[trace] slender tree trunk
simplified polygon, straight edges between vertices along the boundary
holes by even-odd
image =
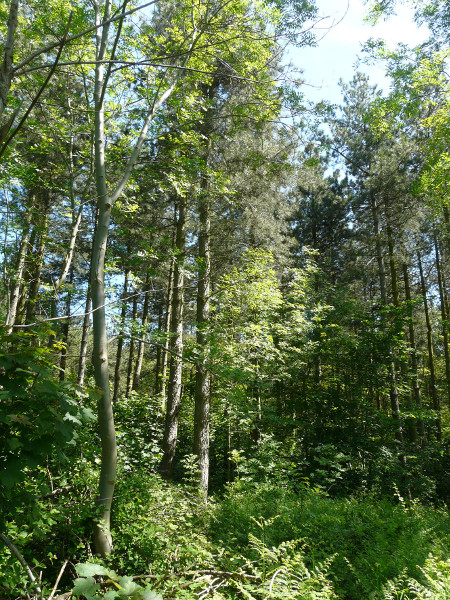
[[[434,409],[437,415],[435,423],[436,429],[436,436],[438,440],[441,440],[441,430],[440,407],[440,403],[437,390],[435,370],[433,345],[432,330],[432,326],[429,311],[426,288],[420,252],[417,252],[417,256],[420,276],[422,296],[423,296],[425,319],[426,323],[427,335],[428,363],[430,374],[430,385],[433,411]]]
[[[19,0],[10,0],[9,9],[6,38],[4,44],[4,51],[0,68],[0,146],[7,137],[12,124],[13,120],[9,119],[7,120],[3,119],[3,114],[6,108],[8,100],[8,96],[11,86],[13,70],[13,62],[15,39],[15,35],[18,24],[18,14]]]
[[[8,334],[10,334],[16,321],[17,311],[19,301],[24,269],[25,265],[30,235],[31,211],[27,211],[25,214],[23,232],[19,250],[18,261],[16,269],[14,286],[11,293],[9,309],[5,324],[8,329]]]
[[[173,77],[172,82],[164,92],[154,98],[146,115],[143,126],[126,164],[121,178],[113,193],[109,197],[106,182],[105,151],[105,131],[104,100],[111,70],[104,71],[105,59],[114,61],[116,48],[120,37],[123,17],[116,29],[116,39],[111,53],[107,54],[108,39],[112,6],[111,0],[105,0],[102,17],[101,18],[99,0],[93,0],[96,25],[96,58],[94,92],[95,115],[94,127],[95,178],[98,209],[98,225],[95,233],[94,240],[91,281],[93,312],[93,360],[95,381],[100,394],[98,405],[98,420],[102,451],[101,468],[99,484],[99,495],[96,502],[101,514],[94,531],[94,541],[96,552],[105,556],[112,552],[112,537],[110,531],[111,508],[116,477],[117,451],[112,404],[110,396],[105,307],[104,276],[105,258],[112,204],[123,192],[142,149],[150,125],[156,113],[173,92],[182,74],[182,68]],[[197,38],[192,41],[181,66],[185,65],[189,59],[189,52],[195,45]],[[127,0],[121,7],[124,15]]]
[[[89,271],[89,279],[87,291],[82,330],[82,334],[80,346],[80,352],[78,372],[78,376],[77,381],[78,385],[83,386],[85,377],[88,340],[90,325],[90,317],[92,305],[91,280],[92,278],[93,249],[94,247],[92,242],[91,257]],[[96,209],[94,223],[94,231],[93,242],[95,238],[95,234],[98,224],[98,209]]]
[[[158,344],[156,347],[156,354],[154,387],[154,392],[155,396],[160,395],[161,383],[161,375],[162,353],[162,344]],[[157,306],[158,316],[158,332],[163,332],[163,317],[164,309],[163,307],[164,297],[160,294]]]
[[[386,280],[384,260],[383,256],[379,222],[378,207],[375,196],[372,192],[370,196],[375,241],[380,287],[380,292],[382,303],[383,305],[387,305]]]
[[[184,287],[184,266],[186,239],[186,202],[185,198],[179,198],[176,236],[176,243],[177,255],[174,266],[173,287],[173,300],[170,330],[170,368],[164,436],[162,445],[163,451],[163,456],[158,470],[164,478],[171,479],[173,472],[178,432],[178,424],[182,386],[183,323]]]
[[[137,311],[138,297],[136,289],[134,291],[132,315],[132,328],[131,326],[132,335],[130,341],[129,349],[128,366],[127,373],[126,394],[127,399],[131,392],[132,386],[133,370],[135,347],[136,344],[134,335],[135,325],[137,318]]]
[[[94,543],[96,552],[104,556],[112,552],[112,537],[110,531],[111,509],[116,478],[117,458],[116,438],[109,382],[108,353],[105,306],[104,275],[106,250],[112,204],[108,194],[106,182],[104,128],[104,106],[103,102],[104,82],[104,66],[102,62],[105,57],[109,26],[101,27],[100,7],[97,0],[94,4],[96,15],[96,57],[98,62],[95,71],[95,175],[98,204],[98,224],[95,232],[92,262],[91,287],[93,310],[93,351],[92,356],[96,386],[99,392],[98,409],[98,421],[101,444],[101,469],[99,483],[99,494],[96,500],[100,513],[94,529]],[[110,18],[111,6],[110,0],[106,1],[103,17],[105,21]]]
[[[397,370],[392,355],[392,349],[389,350],[392,358],[390,362],[390,395],[392,415],[396,423],[396,438],[400,444],[403,442],[403,432],[401,424],[401,415],[397,381]],[[394,251],[394,245],[392,231],[389,221],[387,202],[385,206],[386,216],[389,260],[391,279],[391,284],[393,300],[393,304],[397,309],[399,306],[399,300],[398,279]],[[404,462],[404,455],[401,455],[401,461]]]
[[[209,450],[210,376],[207,366],[209,351],[208,329],[210,314],[210,283],[211,271],[210,248],[210,208],[206,182],[200,199],[199,222],[199,252],[198,256],[199,268],[199,276],[197,294],[197,312],[196,316],[197,324],[197,346],[199,350],[199,357],[196,367],[194,434],[194,454],[198,457],[199,477],[199,484],[202,491],[207,495],[209,475]]]
[[[412,302],[409,279],[407,264],[403,264],[403,269],[405,292],[406,301],[408,302],[408,319],[409,339],[411,350],[412,389],[410,402],[408,408],[414,408],[420,411],[422,407],[421,393],[419,383],[419,379],[417,355],[412,308],[411,302]],[[417,438],[417,431],[423,444],[425,439],[425,434],[423,421],[421,418],[416,420],[417,428],[413,420],[407,420],[408,438],[411,443],[415,443]]]
[[[90,315],[92,303],[90,284],[89,282],[87,293],[83,320],[81,341],[80,346],[80,352],[78,370],[77,384],[82,387],[84,383],[86,368],[87,348],[90,325]]]
[[[40,284],[41,273],[43,265],[46,244],[47,240],[49,221],[49,195],[47,190],[43,190],[43,196],[42,209],[44,212],[43,218],[39,228],[40,232],[37,249],[34,253],[32,272],[28,293],[26,312],[26,322],[30,323],[34,318]]]
[[[447,391],[447,399],[450,407],[450,359],[449,346],[447,322],[449,316],[446,309],[445,295],[443,281],[439,248],[437,238],[435,233],[434,238],[434,244],[435,250],[436,266],[438,277],[438,282],[440,301],[442,325],[444,351]]]
[[[145,292],[141,323],[142,325],[142,333],[138,348],[138,353],[134,372],[132,389],[136,392],[138,391],[144,356],[145,344],[144,340],[146,336],[146,327],[147,327],[150,299],[149,289],[150,281],[150,273],[147,272],[145,283]]]
[[[174,276],[176,259],[173,257],[170,264],[167,298],[164,332],[165,332],[164,339],[164,346],[161,350],[161,368],[159,380],[160,381],[159,392],[161,396],[162,406],[163,413],[166,409],[166,397],[167,375],[168,359],[169,355],[170,333],[171,323],[173,311],[174,283]]]
[[[121,311],[120,318],[120,332],[118,337],[115,366],[114,383],[113,404],[116,404],[120,388],[120,374],[124,334],[125,321],[126,317],[126,301],[128,286],[129,268],[125,269]]]
[[[59,377],[60,381],[64,381],[67,361],[67,348],[69,339],[70,323],[70,319],[66,318],[62,324],[62,339],[63,345],[61,350],[60,363],[60,370]],[[67,291],[66,304],[65,316],[70,316],[72,291],[70,287]],[[70,270],[70,283],[72,286],[73,278],[73,267]]]

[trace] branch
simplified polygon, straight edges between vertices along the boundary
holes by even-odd
[[[117,15],[80,33],[65,39],[65,43],[68,44],[75,40],[96,30],[100,27],[107,25],[128,16],[157,2],[157,0],[151,0],[150,2],[130,10],[117,16]],[[13,75],[22,68],[31,62],[34,58],[59,46],[62,42],[55,42],[35,52],[25,59],[13,69]]]
[[[55,61],[47,77],[19,123],[15,129],[10,135],[4,144],[0,151],[0,158],[4,153],[7,147],[12,140],[21,128],[31,112],[38,100],[41,95],[47,86],[57,67],[69,30],[73,15],[71,11],[64,35],[60,43],[60,47],[57,54]]]
[[[57,589],[57,587],[65,569],[69,561],[66,559],[61,568],[51,593],[47,600],[52,600]]]
[[[16,557],[20,563],[26,570],[29,578],[32,583],[36,583],[36,579],[31,569],[18,549],[15,545],[8,537],[1,533],[0,534],[0,538],[9,549]],[[36,585],[36,590],[39,595],[41,595],[42,591],[40,587]]]

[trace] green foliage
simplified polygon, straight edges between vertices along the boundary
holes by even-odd
[[[438,560],[431,553],[427,558],[424,565],[420,569],[420,575],[418,579],[407,576],[406,570],[396,579],[387,582],[383,589],[383,600],[448,600],[450,593],[450,560]]]
[[[87,600],[117,600],[123,598],[128,598],[131,600],[162,600],[162,596],[151,589],[151,585],[142,586],[133,581],[133,577],[122,577],[117,575],[116,572],[101,565],[90,563],[81,563],[76,566],[76,571],[79,576],[75,581],[72,591],[73,596],[78,597],[83,597]],[[102,577],[102,584],[96,583],[95,577]]]
[[[154,472],[161,458],[161,450],[158,443],[162,436],[162,427],[163,421],[161,411],[161,403],[159,398],[139,394],[132,392],[128,398],[122,397],[118,400],[115,410],[115,422],[118,445],[118,457],[120,466],[124,473],[141,472]]]
[[[16,334],[3,339],[4,344],[0,357],[0,436],[2,441],[0,447],[0,490],[3,498],[14,498],[17,494],[17,486],[25,480],[33,470],[44,464],[48,457],[55,457],[60,461],[65,461],[67,449],[75,445],[78,434],[76,430],[83,422],[93,418],[93,412],[81,403],[87,396],[69,382],[58,382],[53,366],[52,351],[43,343],[50,333],[47,329],[32,333]]]
[[[329,570],[334,589],[338,596],[356,600],[372,597],[380,597],[382,587],[387,581],[399,576],[406,567],[414,578],[421,574],[416,565],[423,565],[429,553],[444,560],[448,558],[448,548],[447,541],[450,534],[450,522],[447,512],[414,504],[410,507],[368,497],[345,499],[331,499],[305,486],[303,492],[294,493],[280,483],[245,487],[242,482],[229,488],[222,502],[217,505],[211,525],[211,534],[216,543],[224,546],[232,554],[239,552],[250,555],[249,539],[258,534],[260,527],[253,519],[253,515],[261,515],[267,522],[276,517],[271,526],[265,528],[265,542],[269,547],[277,546],[287,541],[302,540],[304,561],[308,568],[335,556]]]

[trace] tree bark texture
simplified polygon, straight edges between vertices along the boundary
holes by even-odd
[[[150,299],[149,289],[150,281],[150,273],[147,272],[145,283],[145,291],[141,322],[142,328],[142,338],[139,342],[138,351],[134,373],[133,380],[132,390],[137,392],[139,385],[142,369],[145,347],[145,343],[144,341],[146,334],[146,330],[148,318]]]
[[[426,291],[426,287],[421,257],[420,252],[417,252],[418,265],[419,269],[422,295],[423,299],[427,334],[428,364],[430,375],[430,387],[432,402],[432,406],[436,413],[435,428],[436,426],[436,436],[439,441],[441,437],[440,401],[437,390],[435,370],[434,359],[433,341],[432,328]]]
[[[164,478],[171,479],[173,472],[178,432],[178,426],[182,386],[182,375],[183,365],[182,361],[183,343],[183,319],[184,297],[184,265],[186,242],[186,198],[180,198],[178,202],[178,213],[176,233],[176,250],[177,254],[174,265],[173,286],[173,295],[171,317],[169,346],[170,354],[170,365],[164,435],[162,444],[163,456],[158,470]]]
[[[9,308],[5,324],[8,329],[8,334],[12,333],[13,327],[16,322],[17,311],[19,302],[21,285],[22,285],[23,275],[26,259],[30,235],[31,212],[26,212],[25,216],[21,242],[20,244],[14,284],[11,292]]]
[[[120,389],[120,374],[123,344],[124,338],[124,331],[126,315],[126,299],[128,288],[129,269],[126,269],[124,275],[124,281],[122,297],[122,303],[120,317],[120,332],[118,337],[115,366],[114,381],[113,404],[116,404]]]
[[[406,301],[409,303],[408,314],[409,341],[411,349],[412,394],[412,400],[409,407],[420,411],[422,406],[421,393],[419,382],[418,365],[414,326],[411,301],[412,302],[407,264],[403,264],[403,269],[405,292]],[[425,434],[423,420],[417,418],[417,428],[411,420],[407,420],[408,437],[410,442],[415,443],[418,432],[423,444]]]

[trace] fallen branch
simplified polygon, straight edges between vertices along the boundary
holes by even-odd
[[[47,600],[52,600],[57,589],[60,580],[69,561],[66,559],[62,566],[58,575],[51,593],[48,598]]]

